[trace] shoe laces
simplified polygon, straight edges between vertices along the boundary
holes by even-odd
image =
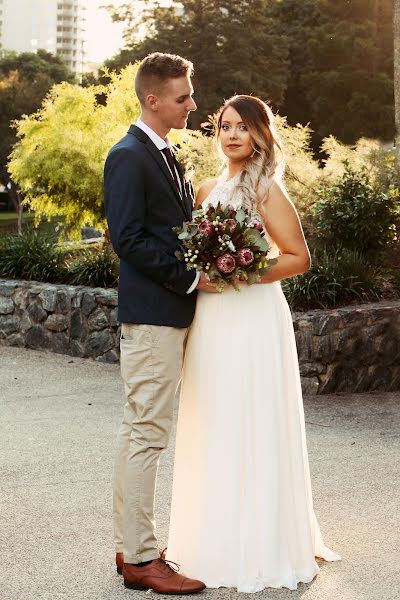
[[[172,561],[166,559],[162,559],[160,558],[159,560],[161,565],[163,566],[164,570],[176,572],[179,572],[180,569],[180,565]]]

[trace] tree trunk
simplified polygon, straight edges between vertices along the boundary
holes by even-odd
[[[394,85],[395,107],[395,131],[396,153],[396,165],[398,174],[400,177],[400,0],[394,0],[394,19],[393,23],[394,41]]]
[[[22,232],[23,218],[23,205],[22,198],[15,183],[12,181],[6,168],[2,167],[0,170],[1,179],[3,183],[6,187],[9,197],[13,205],[18,216],[18,220],[17,224],[18,228],[18,233],[21,234]]]
[[[8,193],[11,200],[15,208],[18,218],[17,224],[18,226],[18,233],[20,234],[22,233],[23,217],[23,207],[22,198],[15,185],[11,180],[10,183],[10,187],[6,189],[8,189]]]

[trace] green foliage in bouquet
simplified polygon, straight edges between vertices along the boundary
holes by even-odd
[[[397,240],[396,225],[400,215],[399,208],[399,190],[392,186],[386,191],[379,190],[371,184],[369,175],[364,171],[355,172],[347,165],[344,174],[336,185],[319,188],[318,193],[319,200],[312,210],[313,225],[317,243],[322,247],[343,248],[359,252],[372,261],[379,261],[384,250]]]
[[[332,253],[327,251],[313,257],[313,263],[309,272],[282,281],[282,288],[290,306],[294,310],[306,310],[314,308],[329,308],[348,304],[354,302],[376,301],[382,297],[381,290],[384,283],[384,273],[381,267],[366,264],[365,257],[360,252],[348,250],[338,250]]]
[[[9,235],[5,236],[0,239],[0,276],[8,278],[41,281],[53,283],[62,283],[66,281],[67,275],[67,270],[63,260],[62,254],[59,252],[57,238],[53,235],[48,233],[39,233],[36,231],[27,231],[22,235]]]

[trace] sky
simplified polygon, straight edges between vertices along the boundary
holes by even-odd
[[[130,3],[136,5],[138,11],[143,4],[151,5],[151,0],[146,1],[142,0],[84,0],[87,10],[86,35],[87,61],[101,64],[105,59],[110,58],[123,46],[123,40],[122,36],[123,30],[123,24],[119,23],[113,23],[108,13],[105,9],[99,7],[106,4],[113,4],[117,5],[125,3]],[[164,6],[168,6],[174,3],[172,0],[157,0],[157,4]]]
[[[113,23],[108,13],[105,9],[100,9],[101,5],[113,3],[117,5],[118,1],[108,0],[85,0],[87,8],[86,14],[87,20],[85,25],[86,31],[85,38],[86,36],[87,61],[101,64],[105,59],[110,58],[123,46],[123,40],[122,35],[123,29],[123,25],[119,23]]]

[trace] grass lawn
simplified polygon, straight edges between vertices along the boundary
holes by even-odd
[[[13,223],[17,221],[19,216],[15,213],[4,212],[0,212],[0,223]],[[34,214],[32,213],[24,213],[24,220],[25,220],[29,221],[34,219]]]

